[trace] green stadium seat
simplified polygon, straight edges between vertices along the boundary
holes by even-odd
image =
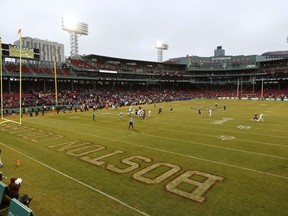
[[[13,198],[10,203],[8,211],[8,215],[31,216],[35,216],[35,215],[32,210],[17,200],[18,199]]]
[[[10,197],[6,194],[8,194],[8,186],[4,183],[1,181],[0,182],[0,204],[1,202],[0,211],[0,215],[2,215],[2,213],[6,212],[9,206],[11,198],[10,200]]]

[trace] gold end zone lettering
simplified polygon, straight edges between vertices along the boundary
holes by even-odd
[[[27,139],[29,139],[29,136],[33,136],[34,134],[34,136],[38,134],[44,133],[48,133],[46,131],[40,130],[34,128],[30,128],[28,129],[27,127],[27,132],[29,133],[23,134],[19,134],[16,136],[21,137]]]
[[[36,142],[34,143],[39,142],[46,141],[56,139],[62,138],[65,136],[59,135],[54,135],[46,134],[46,135],[35,137],[32,139],[29,140],[32,142]]]
[[[187,198],[200,203],[204,202],[205,200],[204,194],[218,181],[223,181],[224,178],[222,177],[209,174],[198,171],[188,171],[183,174],[172,181],[166,185],[166,189],[171,192],[173,193]],[[191,192],[184,191],[176,187],[183,183],[183,182],[198,187]],[[194,175],[198,175],[207,178],[204,182],[201,182],[188,178]]]
[[[8,132],[10,134],[15,135],[23,139],[26,139],[32,142],[38,142],[50,140],[55,139],[63,138],[65,136],[60,135],[56,135],[55,133],[42,130],[25,126],[20,125],[16,125],[12,124],[11,125],[7,124],[5,126],[1,126],[0,129],[0,131]]]
[[[126,151],[116,150],[114,150],[112,153],[108,154],[92,159],[88,156],[80,158],[82,160],[98,166],[105,164],[107,163],[104,161],[99,161],[102,159],[107,158],[113,156],[117,154],[122,154]]]
[[[66,151],[66,154],[77,157],[77,156],[81,156],[92,153],[98,151],[103,150],[107,147],[106,146],[96,145],[90,142],[83,142],[80,140],[76,140],[70,142],[47,146],[50,148],[58,148],[57,151],[62,152]]]
[[[85,146],[81,148],[73,149],[75,150],[67,151],[66,153],[71,156],[81,156],[92,153],[98,151],[103,150],[107,147],[103,146],[97,145],[88,145],[90,146]],[[88,150],[91,149],[93,150]]]
[[[117,173],[127,173],[136,169],[140,167],[139,163],[134,162],[131,160],[135,159],[139,159],[147,163],[151,162],[152,160],[151,158],[140,156],[131,156],[131,157],[123,159],[121,162],[124,164],[130,165],[129,167],[122,169],[119,168],[112,164],[107,165],[106,167],[107,169]]]
[[[57,150],[58,151],[63,152],[63,151],[77,147],[90,145],[93,143],[89,142],[83,142],[79,140],[74,140],[76,141],[66,142],[68,143],[63,143],[55,145],[48,146],[49,148],[53,148],[62,147]]]
[[[139,181],[149,184],[155,184],[160,183],[172,175],[176,173],[181,169],[179,166],[171,164],[164,162],[160,163],[156,163],[137,172],[133,175],[133,178]],[[170,167],[171,169],[153,179],[150,179],[143,176],[145,174],[161,166],[163,166]]]
[[[50,145],[49,148],[54,148],[56,151],[63,152],[71,156],[77,157],[81,160],[97,166],[106,164],[105,169],[121,174],[136,171],[132,176],[133,179],[148,184],[158,184],[172,176],[175,175],[172,181],[168,182],[166,186],[166,190],[174,194],[202,204],[206,199],[205,195],[209,190],[212,187],[219,181],[224,181],[223,177],[210,174],[195,170],[187,171],[179,176],[174,174],[181,172],[181,166],[176,165],[165,162],[156,163],[137,171],[135,170],[141,167],[141,163],[150,163],[154,160],[148,157],[137,155],[122,159],[120,165],[109,164],[105,160],[102,160],[116,155],[125,153],[125,151],[119,150],[115,150],[110,153],[94,158],[89,154],[94,152],[103,150],[107,148],[106,146],[96,145],[90,142],[84,142],[80,140],[76,140],[70,142],[53,145]]]
[[[13,130],[15,130],[19,128],[20,126],[21,128],[21,125],[11,124],[1,124],[0,129],[2,131],[8,131],[12,129]]]

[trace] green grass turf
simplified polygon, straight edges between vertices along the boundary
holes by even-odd
[[[270,215],[286,215],[288,211],[288,123],[288,102],[272,101],[195,100],[182,102],[162,103],[163,112],[158,114],[159,103],[156,109],[152,105],[142,106],[145,110],[152,109],[152,116],[143,121],[134,116],[134,129],[127,130],[129,118],[126,114],[128,107],[118,108],[118,110],[104,109],[96,112],[96,121],[92,121],[92,111],[54,114],[48,112],[44,116],[32,117],[24,116],[20,125],[2,120],[0,126],[2,160],[5,165],[1,170],[8,179],[3,180],[7,185],[11,177],[21,177],[23,181],[20,194],[28,193],[33,198],[30,207],[36,215],[46,216],[57,215],[192,215],[234,216],[241,215],[265,216]],[[201,203],[168,191],[165,186],[188,171],[198,171],[223,178],[223,181],[218,181],[200,195],[205,200]],[[120,161],[133,156],[143,156],[132,161],[140,166],[125,173],[118,173],[108,168],[115,167],[122,170],[131,166]],[[190,194],[196,191],[198,187],[192,183],[183,182],[176,187]],[[143,169],[159,163],[163,164],[141,176],[155,183],[142,182],[137,176]],[[172,168],[178,169],[174,174],[157,182],[157,178]],[[264,113],[264,122],[250,121],[255,113]],[[200,175],[193,175],[190,179],[201,183],[208,179]],[[203,109],[202,116],[197,115],[197,108]],[[120,110],[125,113],[124,119],[119,119]],[[212,116],[208,116],[209,107],[213,108]],[[174,112],[169,112],[170,106],[174,106]],[[20,160],[20,166],[16,166],[16,160]],[[222,118],[227,120],[217,125]],[[227,105],[227,111],[223,110],[223,105]],[[214,108],[217,101],[218,109]],[[96,161],[92,159],[102,157]],[[83,161],[83,157],[90,161]],[[83,153],[91,151],[88,155]]]

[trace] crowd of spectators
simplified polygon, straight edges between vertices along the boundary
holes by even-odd
[[[53,65],[48,66],[46,65],[26,63],[27,64],[22,64],[22,73],[27,75],[34,76],[41,76],[43,75],[54,76],[54,70]],[[3,67],[3,74],[10,73],[14,74],[18,74],[20,70],[20,66],[19,63],[11,62],[4,62]],[[61,67],[57,67],[56,70],[57,75],[64,75],[66,76],[73,75],[73,72],[69,71],[67,68]]]
[[[154,90],[137,90],[133,91],[123,90],[106,90],[79,89],[76,91],[66,90],[62,90],[58,92],[58,105],[75,106],[80,106],[84,103],[91,107],[96,104],[99,107],[103,107],[115,105],[116,106],[121,106],[133,104],[143,104],[163,102],[178,100],[185,100],[193,98],[197,96],[194,92],[176,90],[178,91],[162,90],[164,91]],[[22,98],[22,107],[48,106],[52,106],[56,104],[55,92],[41,92],[25,93]],[[19,108],[19,94],[15,93],[3,94],[4,108]]]
[[[123,81],[127,80],[131,81],[135,81],[139,80],[148,82],[153,81],[168,82],[172,81],[179,82],[187,82],[189,81],[197,83],[235,83],[241,77],[244,81],[248,82],[252,75],[257,78],[262,77],[267,75],[268,80],[288,78],[288,62],[265,63],[260,66],[260,69],[238,70],[237,71],[221,70],[192,71],[190,70],[186,71],[186,66],[182,65],[163,63],[139,61],[135,60],[115,59],[115,58],[91,55],[90,57],[79,59],[67,59],[66,63],[61,65],[57,65],[56,73],[60,76],[67,76],[71,78],[82,78],[87,79],[87,77],[96,80],[118,80]],[[22,73],[28,76],[35,77],[39,76],[54,77],[53,62],[41,62],[37,63],[33,62],[28,62],[23,64],[22,65]],[[15,62],[4,62],[3,67],[3,74],[7,73],[16,75],[19,71],[19,64]]]
[[[101,89],[89,89],[81,88],[83,89],[71,90],[63,89],[58,92],[58,105],[65,106],[81,106],[83,103],[87,106],[91,107],[95,105],[98,107],[125,106],[133,104],[150,104],[155,103],[202,98],[217,98],[221,97],[236,98],[237,96],[235,91],[222,90],[222,91],[209,90],[205,91],[195,90],[186,90],[176,89],[178,90],[165,89],[161,90],[155,89],[148,90],[144,88],[142,89],[129,90],[125,89],[113,90],[107,88]],[[55,106],[56,102],[55,93],[54,91],[33,91],[33,92],[22,93],[22,107]],[[19,97],[19,93],[5,93],[3,96],[3,108],[19,108],[20,102]],[[273,99],[282,98],[280,99],[288,98],[288,90],[268,90],[263,91],[263,98],[275,98]],[[255,91],[252,97],[261,97],[262,93],[261,91]],[[248,91],[243,91],[241,95],[250,95]],[[241,97],[240,92],[237,97]]]
[[[77,67],[81,71],[95,71],[104,70],[122,72],[129,72],[139,74],[147,74],[168,75],[181,75],[185,74],[186,69],[184,65],[168,64],[161,64],[153,62],[136,61],[132,60],[116,59],[107,57],[97,56],[93,55],[93,57],[84,59],[68,59],[67,64]]]
[[[269,84],[269,79],[266,79],[267,85],[262,93],[259,89],[259,81],[258,86],[251,95],[252,90],[246,88],[248,84],[251,86],[250,76],[244,76],[243,81],[246,86],[243,91],[236,93],[237,76],[229,76],[229,72],[218,71],[204,72],[197,71],[191,72],[186,72],[185,65],[180,65],[120,59],[92,55],[82,59],[68,59],[66,63],[56,69],[57,74],[70,76],[66,86],[63,84],[66,80],[62,81],[62,87],[58,87],[58,104],[68,106],[80,105],[84,103],[90,106],[96,104],[100,107],[116,105],[122,106],[123,105],[153,103],[167,101],[193,99],[196,98],[211,98],[226,97],[231,98],[247,96],[281,99],[287,98],[288,94],[287,90],[279,90],[281,85],[281,89],[288,89],[288,86],[280,82]],[[55,106],[56,102],[54,86],[47,87],[43,90],[44,78],[41,82],[34,77],[50,76],[53,77],[53,65],[49,64],[35,63],[30,62],[22,65],[22,72],[34,79],[26,78],[26,85],[28,88],[22,90],[21,107],[50,106]],[[4,89],[3,100],[3,109],[12,109],[20,107],[19,87],[12,87],[13,83],[6,79],[5,83],[9,87],[9,91]],[[273,78],[275,74],[281,74],[282,78],[288,75],[288,62],[279,62],[261,65],[261,69],[257,72],[273,74],[270,76]],[[4,62],[3,67],[3,73],[15,74],[19,72],[19,64],[11,62]],[[71,83],[84,82],[89,79],[91,83],[97,83],[97,87],[84,85],[71,88]],[[121,88],[111,86],[115,84],[124,83]],[[249,71],[237,71],[237,74],[247,73],[251,73],[250,69]],[[197,84],[202,84],[201,91],[196,88]],[[195,83],[194,89],[190,83]],[[46,83],[52,82],[46,79]],[[179,85],[179,88],[173,88]],[[256,69],[253,73],[257,73]]]

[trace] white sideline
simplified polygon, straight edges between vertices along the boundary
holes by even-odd
[[[127,204],[120,200],[93,187],[78,180],[56,169],[48,165],[33,158],[11,147],[7,145],[2,142],[0,142],[0,144],[24,156],[29,159],[34,161],[50,169],[59,174],[64,176],[69,179],[74,181],[88,188],[105,196],[121,204],[122,205],[126,206],[126,207],[139,213],[146,216],[150,216],[148,214],[137,209]]]

